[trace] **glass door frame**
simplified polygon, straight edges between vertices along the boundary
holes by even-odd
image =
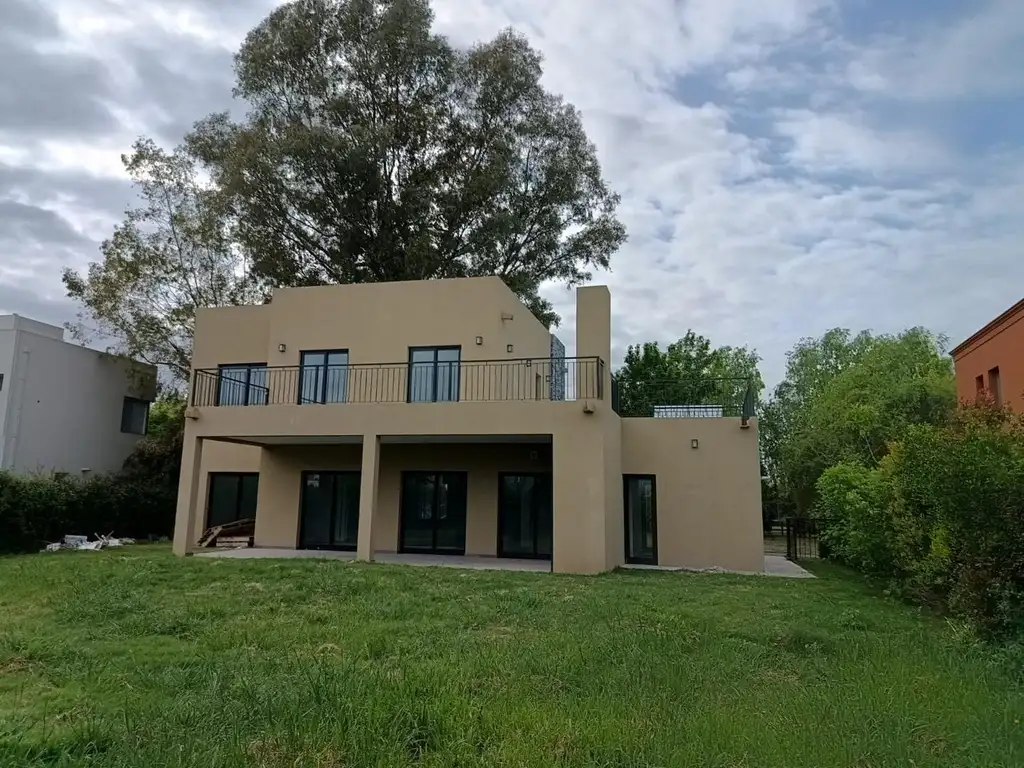
[[[306,487],[307,477],[314,474],[322,476],[354,475],[361,482],[361,470],[303,470],[300,476],[299,527],[298,545],[296,549],[304,549],[322,551],[356,551],[358,545],[340,544],[329,544],[309,546],[304,546],[305,522],[304,510],[306,498]],[[332,485],[332,491],[329,530],[334,531],[337,512],[337,499]],[[359,510],[357,505],[357,520]]]
[[[442,345],[440,346],[423,346],[409,347],[407,369],[406,403],[414,403],[459,402],[461,395],[461,345]],[[430,372],[430,398],[417,398],[416,371]],[[440,376],[441,366],[445,366],[450,378],[447,383],[447,397],[439,397]],[[438,360],[438,352],[458,352],[458,360]],[[432,353],[432,361],[414,361],[415,354],[425,352]]]
[[[656,476],[652,474],[623,474],[623,496],[624,546],[625,562],[629,564],[658,565],[657,483]],[[649,480],[651,484],[652,538],[652,553],[650,558],[638,558],[630,555],[630,525],[629,486],[631,480]]]
[[[497,499],[498,507],[497,530],[497,547],[496,551],[499,558],[553,560],[553,552],[548,555],[537,553],[538,528],[537,523],[538,512],[536,508],[531,508],[533,537],[533,554],[504,553],[502,538],[503,524],[507,511],[504,503],[503,482],[506,477],[519,477],[546,478],[549,497],[549,503],[552,507],[552,551],[553,549],[553,526],[554,520],[553,497],[553,472],[523,472],[509,471],[498,473]]]
[[[398,537],[398,553],[461,556],[465,555],[466,534],[468,529],[468,472],[463,470],[402,470],[400,474]],[[431,548],[414,547],[408,548],[405,544],[406,478],[410,475],[432,475],[436,478],[433,493],[433,507],[431,535],[432,544]],[[438,549],[437,545],[438,533],[438,521],[437,512],[439,495],[441,491],[441,485],[440,478],[445,475],[459,475],[463,477],[464,495],[463,524],[465,528],[463,532],[463,545],[461,550],[447,549]]]

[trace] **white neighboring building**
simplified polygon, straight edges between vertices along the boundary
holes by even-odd
[[[118,470],[146,430],[149,404],[155,397],[156,371],[155,367],[64,341],[62,328],[9,314],[0,316],[0,469],[22,472],[62,472],[78,475]]]

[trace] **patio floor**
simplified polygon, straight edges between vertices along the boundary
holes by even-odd
[[[551,572],[551,563],[547,560],[517,559],[476,556],[456,556],[384,553],[374,554],[374,561],[378,563],[422,566],[435,566],[468,569],[523,571],[530,572]],[[196,552],[195,556],[241,559],[278,558],[315,558],[320,559],[355,560],[356,553],[349,551],[313,550],[262,548],[241,548],[237,549],[215,549],[204,552]]]
[[[546,560],[517,559],[480,556],[454,556],[384,553],[377,553],[374,558],[375,562],[404,565],[445,567],[484,570],[501,570],[531,572],[551,572],[551,562]],[[197,557],[244,559],[279,558],[300,558],[333,559],[348,561],[355,560],[356,554],[350,551],[308,550],[277,548],[240,548],[236,549],[214,549],[195,553]],[[766,555],[764,572],[745,574],[794,578],[815,578],[813,574],[782,556]],[[667,566],[626,565],[625,568],[641,570],[687,571],[702,570]],[[703,569],[708,572],[729,572],[722,569]]]

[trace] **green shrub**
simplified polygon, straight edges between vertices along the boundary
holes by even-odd
[[[815,508],[815,515],[821,520],[822,541],[832,558],[872,575],[890,577],[895,571],[892,519],[888,502],[889,491],[884,469],[871,469],[855,463],[845,463],[828,468],[817,482],[818,499]]]
[[[984,635],[1024,635],[1024,419],[988,405],[964,405],[947,425],[909,425],[875,470],[856,464],[839,464],[825,471],[816,485],[819,498],[816,509],[831,556],[865,572],[892,580],[904,594],[918,601],[933,604],[969,622]]]
[[[139,538],[172,535],[174,520],[181,449],[181,430],[169,430],[159,438],[147,438],[141,441],[120,472],[98,475],[84,479],[47,475],[19,475],[0,471],[0,552],[36,551],[46,543],[59,540],[66,534],[109,534]]]

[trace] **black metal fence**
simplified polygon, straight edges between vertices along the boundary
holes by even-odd
[[[793,561],[805,559],[818,559],[822,557],[822,552],[819,534],[819,524],[816,519],[804,517],[787,517],[782,521],[786,544],[786,557]]]
[[[420,402],[456,402],[602,399],[604,395],[604,361],[596,357],[554,359],[542,358],[484,361],[444,361],[420,363],[311,365],[301,366],[224,366],[214,369],[197,369],[193,377],[191,403],[196,406],[224,406],[288,404],[379,403]]]
[[[755,413],[755,395],[752,382],[747,378],[696,377],[658,381],[630,381],[612,377],[612,408],[622,417],[686,418],[753,417]]]

